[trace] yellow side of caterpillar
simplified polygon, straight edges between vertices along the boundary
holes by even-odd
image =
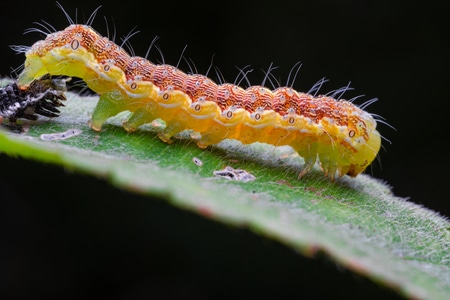
[[[203,75],[185,73],[171,65],[156,65],[141,57],[132,57],[116,44],[101,36],[89,26],[73,24],[62,31],[49,34],[45,40],[35,43],[26,53],[25,67],[18,80],[19,84],[24,86],[45,74],[70,76],[82,78],[91,89],[101,96],[90,123],[92,128],[99,131],[105,120],[126,109],[134,113],[123,125],[127,131],[134,131],[141,125],[160,118],[166,122],[166,128],[158,135],[163,141],[170,142],[173,136],[186,129],[199,133],[198,146],[203,148],[227,138],[237,139],[243,143],[263,142],[277,146],[289,145],[305,158],[306,164],[299,176],[306,174],[318,159],[325,174],[331,178],[346,175],[355,176],[364,171],[377,155],[381,145],[381,139],[375,119],[369,114],[348,101],[322,96],[317,97],[296,91],[288,87],[281,87],[273,91],[261,86],[253,86],[246,89],[230,84],[218,84]]]

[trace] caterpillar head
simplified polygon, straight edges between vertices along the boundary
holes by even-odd
[[[18,49],[22,52],[25,52],[26,58],[23,70],[19,76],[18,81],[19,85],[25,86],[31,83],[34,79],[42,77],[46,74],[55,75],[60,75],[62,74],[75,77],[83,77],[87,65],[92,55],[88,52],[99,36],[91,27],[84,25],[79,25],[75,24],[69,26],[64,30],[48,34],[46,38],[37,42],[27,49]]]

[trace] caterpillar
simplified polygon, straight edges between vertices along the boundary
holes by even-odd
[[[57,107],[63,106],[62,101],[66,100],[64,93],[66,90],[66,83],[65,79],[53,79],[47,75],[33,81],[28,86],[20,88],[16,82],[9,83],[4,87],[0,87],[0,123],[3,118],[8,119],[12,124],[19,118],[23,118],[31,120],[36,120],[39,114],[40,115],[52,118],[59,116],[60,112]]]
[[[18,51],[25,53],[26,58],[23,69],[18,78],[18,85],[26,87],[35,80],[47,74],[82,78],[89,88],[100,96],[89,123],[93,130],[100,131],[104,122],[109,118],[123,111],[129,111],[133,114],[123,124],[125,131],[132,132],[142,125],[158,119],[165,121],[166,127],[158,135],[162,141],[170,143],[175,135],[185,130],[194,131],[198,147],[204,148],[218,143],[225,139],[235,139],[245,144],[260,142],[278,146],[289,145],[306,161],[299,174],[300,178],[311,170],[315,163],[319,162],[324,174],[332,179],[346,175],[353,177],[364,171],[376,157],[381,145],[381,139],[374,116],[349,101],[325,95],[317,96],[296,91],[291,86],[281,86],[273,90],[261,85],[251,86],[245,89],[232,83],[217,83],[205,75],[185,73],[177,67],[167,64],[156,64],[145,58],[128,54],[125,49],[97,32],[91,26],[91,17],[86,24],[77,24],[68,17],[71,24],[63,30],[46,33],[46,37],[29,47],[21,47]]]

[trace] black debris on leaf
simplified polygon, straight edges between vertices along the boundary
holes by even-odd
[[[7,119],[12,123],[21,118],[32,120],[36,120],[39,115],[49,117],[58,117],[60,112],[57,108],[64,105],[61,101],[67,100],[64,94],[66,90],[66,83],[67,79],[60,79],[62,78],[53,79],[48,74],[38,79],[35,80],[26,87],[21,87],[15,82],[10,83],[4,87],[0,87],[0,122],[2,118]]]

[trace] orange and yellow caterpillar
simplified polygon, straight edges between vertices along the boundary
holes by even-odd
[[[198,146],[203,148],[226,139],[235,139],[245,144],[256,142],[268,143],[276,146],[289,145],[305,159],[305,165],[299,176],[306,174],[318,159],[326,176],[333,178],[347,174],[353,177],[364,171],[377,156],[381,143],[381,137],[376,129],[377,123],[373,116],[349,101],[335,99],[329,96],[319,96],[298,92],[290,87],[281,87],[271,90],[263,86],[252,86],[246,89],[230,83],[218,84],[206,76],[197,74],[188,74],[173,66],[165,64],[155,64],[144,58],[130,55],[121,47],[98,33],[89,25],[72,24],[63,30],[51,33],[27,49],[22,49],[26,56],[25,66],[18,79],[19,85],[25,86],[44,75],[63,75],[82,78],[89,88],[99,94],[100,98],[90,121],[91,128],[100,132],[103,122],[126,109],[134,114],[122,125],[129,132],[135,131],[139,126],[157,119],[165,120],[166,128],[158,135],[162,141],[169,142],[174,135],[188,129],[200,134],[197,141]]]

